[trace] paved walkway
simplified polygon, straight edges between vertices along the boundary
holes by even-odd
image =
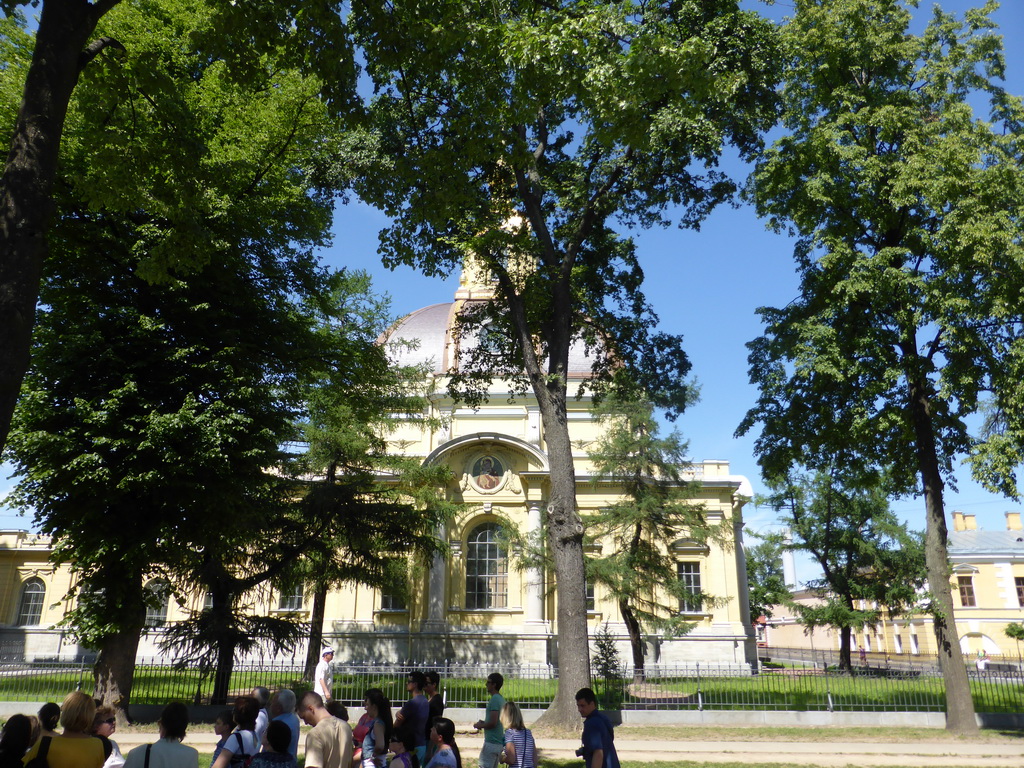
[[[946,741],[889,744],[864,742],[733,742],[711,741],[644,741],[619,738],[616,743],[620,759],[624,761],[650,762],[687,760],[707,764],[734,762],[755,766],[818,766],[825,768],[904,766],[911,768],[1021,768],[1024,764],[1024,739],[1019,743],[978,743]],[[563,739],[539,739],[538,746],[541,758],[573,760],[579,741]],[[206,753],[212,752],[217,739],[213,733],[194,727],[184,742]],[[459,732],[456,739],[465,758],[476,758],[483,738],[473,733]],[[123,752],[155,739],[155,733],[134,733],[114,735]]]

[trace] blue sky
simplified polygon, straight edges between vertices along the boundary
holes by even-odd
[[[692,459],[729,459],[733,473],[748,476],[757,492],[763,489],[753,452],[754,437],[733,438],[735,428],[756,399],[756,390],[748,383],[745,345],[763,330],[755,311],[760,306],[782,306],[797,296],[790,240],[769,232],[749,207],[721,208],[714,212],[697,233],[673,228],[634,233],[646,277],[645,291],[666,332],[683,335],[695,377],[701,387],[701,398],[675,425],[689,442]],[[369,271],[377,290],[391,295],[395,314],[404,314],[433,303],[451,301],[458,279],[429,279],[404,266],[392,272],[382,267],[377,252],[377,232],[388,223],[381,213],[357,203],[339,206],[335,221],[335,245],[322,254],[326,264]],[[959,472],[960,493],[947,492],[947,513],[956,508],[977,515],[981,528],[1003,529],[1003,513],[1022,506],[988,493],[970,481],[966,471]],[[1009,44],[1007,52],[1007,87],[1013,93],[1024,94],[1024,49],[1012,43],[1024,35],[1024,1],[1008,0],[994,16]],[[914,527],[924,527],[923,501],[905,500],[894,503],[894,508]],[[747,526],[757,531],[775,522],[771,510],[750,506],[746,513]],[[0,513],[0,527],[29,527],[29,519]],[[982,3],[948,0],[941,6],[956,12]],[[790,8],[781,1],[768,10],[774,18],[784,16]],[[729,167],[739,175],[747,172],[736,162]],[[10,482],[0,476],[0,495]],[[932,5],[923,2],[920,16]]]

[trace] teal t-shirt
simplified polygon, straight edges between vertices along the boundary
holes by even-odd
[[[484,721],[487,722],[491,716],[491,712],[495,712],[497,716],[495,717],[496,727],[484,729],[484,742],[488,743],[504,745],[504,728],[500,721],[500,714],[505,702],[504,698],[499,694],[495,693],[491,698],[487,704]]]

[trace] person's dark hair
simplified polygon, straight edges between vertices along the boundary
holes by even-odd
[[[425,674],[417,670],[408,673],[408,680],[414,683],[418,691],[422,691],[426,683],[426,679]]]
[[[300,701],[300,711],[304,710],[306,707],[311,706],[315,709],[319,709],[324,707],[324,701],[322,696],[315,691],[310,690],[304,693]]]
[[[0,735],[0,755],[16,758],[19,762],[34,742],[34,736],[33,732],[38,725],[38,720],[34,717],[14,713],[6,722]]]
[[[233,709],[224,709],[219,713],[215,719],[218,719],[226,725],[230,725],[233,729],[235,727],[234,714]]]
[[[401,726],[395,728],[395,732],[391,738],[391,743],[396,741],[402,744],[405,750],[410,756],[410,768],[420,768],[420,764],[416,750],[416,739],[413,730],[408,722],[404,722]]]
[[[366,691],[364,698],[375,706],[377,710],[377,717],[383,721],[384,725],[384,734],[385,744],[390,741],[393,730],[393,718],[390,702],[380,689],[372,688]]]
[[[59,704],[50,702],[43,705],[38,712],[38,716],[42,730],[54,731],[58,724],[61,711]]]
[[[575,698],[576,701],[583,701],[589,703],[596,703],[597,701],[596,696],[593,690],[589,688],[582,688],[576,693]]]
[[[331,715],[348,723],[349,717],[347,707],[342,703],[335,699],[333,699],[326,704],[326,708]]]
[[[435,686],[438,686],[440,682],[440,677],[439,673],[435,670],[429,670],[424,673],[424,677],[427,683],[431,683]]]
[[[495,672],[488,675],[487,680],[493,684],[498,691],[502,688],[504,681],[503,675],[499,673]]]
[[[274,752],[283,754],[287,753],[291,742],[292,732],[291,727],[283,721],[279,720],[269,722],[266,732],[266,741]]]
[[[452,720],[444,717],[438,717],[434,719],[432,727],[436,731],[442,742],[451,748],[456,758],[456,768],[462,768],[462,764],[460,752],[455,740],[455,726]]]
[[[270,700],[270,692],[268,688],[261,686],[257,686],[253,688],[252,695],[256,698],[259,703],[261,708],[265,708]]]
[[[233,713],[233,718],[239,730],[254,730],[260,709],[259,701],[255,697],[249,696],[240,696],[236,698]]]
[[[162,711],[159,722],[162,727],[164,738],[170,738],[180,740],[184,740],[189,721],[189,714],[188,709],[184,703],[180,702],[171,702]]]

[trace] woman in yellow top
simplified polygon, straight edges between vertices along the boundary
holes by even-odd
[[[62,735],[51,738],[46,756],[48,768],[102,768],[105,761],[104,747],[102,741],[90,733],[96,713],[96,704],[88,694],[75,690],[66,697],[61,707],[60,723],[63,728]],[[44,739],[39,739],[22,760],[26,764],[37,755]]]

